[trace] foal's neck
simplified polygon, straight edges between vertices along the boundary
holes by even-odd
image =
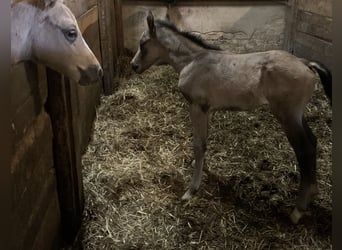
[[[195,56],[207,49],[203,48],[191,41],[189,39],[166,28],[160,31],[161,42],[166,48],[168,52],[168,62],[179,74],[183,68],[194,60]]]
[[[15,64],[26,60],[30,60],[32,55],[31,46],[32,42],[32,38],[30,35],[31,29],[35,24],[35,22],[38,17],[40,10],[30,4],[23,2],[12,5],[11,10],[11,64]]]

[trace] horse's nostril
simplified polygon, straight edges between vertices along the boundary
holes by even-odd
[[[102,78],[103,76],[103,70],[100,65],[97,72],[99,78]]]

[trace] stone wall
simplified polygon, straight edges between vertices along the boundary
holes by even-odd
[[[190,6],[182,5],[181,4],[168,8],[161,3],[161,5],[148,5],[140,2],[131,4],[128,2],[123,1],[123,15],[124,37],[125,48],[135,52],[137,48],[141,34],[146,28],[146,16],[148,10],[152,10],[156,18],[164,19],[168,12],[171,20],[182,30],[190,31],[200,35],[211,43],[236,53],[240,53],[269,50],[274,49],[282,49],[284,44],[285,19],[287,7],[283,4],[273,2],[266,2],[260,3],[250,1],[246,3],[230,2],[225,2],[218,5],[207,3],[197,3]]]

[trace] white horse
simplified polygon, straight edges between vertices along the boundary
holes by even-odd
[[[82,85],[87,85],[98,80],[103,75],[103,71],[97,59],[84,40],[79,28],[75,17],[69,8],[64,4],[62,0],[11,0],[11,65],[30,60],[44,64],[51,68],[64,74],[68,77]]]

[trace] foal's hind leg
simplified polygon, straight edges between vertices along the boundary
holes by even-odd
[[[207,140],[208,132],[208,114],[207,110],[202,109],[201,105],[194,104],[190,104],[190,115],[193,128],[193,146],[195,162],[194,163],[194,171],[190,185],[187,191],[182,197],[183,201],[184,200],[190,199],[199,188],[201,180],[204,161],[204,157],[206,149]]]
[[[299,219],[303,216],[309,204],[317,193],[316,174],[316,138],[313,134],[311,130],[306,123],[304,117],[299,118],[295,118],[292,116],[287,116],[280,120],[284,129],[288,139],[295,152],[296,156],[300,169],[300,186],[296,206],[290,217],[293,223],[298,223]]]

